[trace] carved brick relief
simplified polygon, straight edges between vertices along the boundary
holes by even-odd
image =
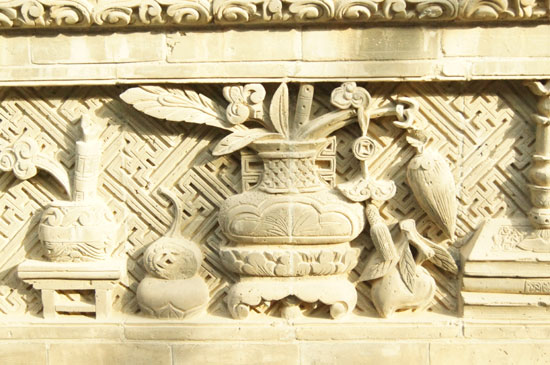
[[[162,24],[192,26],[210,24],[275,23],[295,23],[337,21],[358,22],[394,21],[398,22],[415,21],[419,22],[449,20],[481,21],[496,20],[533,20],[540,19],[548,15],[548,10],[543,1],[516,2],[512,1],[446,0],[362,0],[358,1],[340,0],[301,1],[295,0],[236,0],[232,1],[218,0],[151,0],[147,1],[135,0],[104,1],[80,0],[13,0],[4,2],[0,7],[0,26],[5,28],[18,27],[82,27],[93,26],[158,25]]]
[[[327,311],[336,302],[318,297],[318,289],[312,294],[303,289],[265,284],[271,277],[305,283],[303,276],[320,283],[339,276],[333,287],[350,286],[338,298],[347,305],[330,309],[334,318],[356,306],[358,315],[379,316],[410,308],[456,313],[460,287],[451,266],[459,250],[485,218],[525,216],[530,208],[526,172],[531,162],[534,129],[530,123],[536,100],[521,83],[496,81],[471,83],[315,84],[310,87],[291,84],[182,86],[165,99],[169,105],[192,102],[187,115],[177,112],[158,115],[158,107],[147,116],[118,98],[127,88],[16,88],[3,90],[0,103],[0,131],[5,147],[31,138],[41,154],[73,170],[76,158],[74,144],[79,138],[78,121],[82,114],[91,115],[101,128],[99,138],[103,144],[97,193],[117,221],[123,224],[127,237],[111,253],[127,260],[127,273],[113,290],[113,310],[128,314],[140,311],[136,293],[146,277],[164,280],[162,285],[195,277],[209,288],[198,304],[183,304],[183,311],[203,306],[208,297],[209,313],[227,313],[226,303],[235,317],[242,317],[241,302],[230,303],[251,288],[243,277],[265,278],[255,288],[267,285],[262,304],[250,299],[245,302],[254,311],[291,316],[301,312]],[[42,306],[36,291],[16,278],[14,268],[26,258],[43,259],[48,253],[38,240],[39,217],[50,201],[66,199],[62,184],[41,173],[29,180],[19,181],[15,173],[1,175],[3,269],[0,309],[2,313],[38,314]],[[332,140],[308,130],[315,140],[292,141],[291,136],[305,136],[309,121],[323,122],[323,116],[345,115]],[[158,251],[153,248],[166,239],[189,243],[193,263],[204,262],[192,272],[172,260],[181,253],[168,248]],[[271,224],[280,214],[269,217],[269,210],[288,212],[288,194],[293,194],[292,206],[304,210],[287,213],[292,222]],[[398,285],[404,297],[388,304],[386,291]],[[176,219],[164,197],[158,191],[168,189],[176,210]],[[372,268],[376,262],[387,262],[381,281]],[[309,233],[314,212],[322,214],[313,220],[324,223]],[[407,113],[414,109],[415,128],[407,124]],[[435,190],[429,183],[435,177],[445,182]],[[347,211],[320,212],[330,204]],[[166,88],[148,87],[139,89],[159,94]],[[382,112],[365,113],[367,102]],[[247,217],[240,222],[226,219],[239,214]],[[297,224],[285,229],[304,218],[304,231]],[[165,235],[174,220],[181,222]],[[204,125],[173,122],[181,119]],[[234,152],[252,143],[252,149]],[[318,232],[329,229],[320,241]],[[200,248],[203,258],[196,253],[194,243]],[[197,111],[210,112],[210,120]],[[265,124],[252,126],[250,119]],[[175,271],[162,271],[171,264]],[[305,301],[300,308],[295,297]],[[333,221],[347,215],[347,221]]]

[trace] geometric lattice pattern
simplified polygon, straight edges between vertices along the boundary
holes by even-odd
[[[181,229],[183,235],[201,244],[205,257],[201,273],[211,290],[211,310],[222,310],[225,287],[236,278],[222,267],[217,248],[227,242],[217,223],[218,206],[227,197],[241,191],[241,168],[238,154],[215,158],[211,153],[213,142],[223,137],[225,132],[210,127],[163,121],[148,117],[119,100],[123,87],[6,88],[0,91],[0,144],[10,144],[23,136],[35,139],[44,152],[58,160],[71,171],[74,164],[74,141],[79,138],[79,116],[85,112],[95,116],[94,120],[102,124],[104,149],[98,193],[126,228],[127,239],[114,253],[127,259],[128,274],[114,291],[114,310],[130,313],[138,312],[135,296],[137,285],[145,274],[141,260],[145,247],[165,233],[173,218],[167,202],[158,192],[160,186],[173,190],[182,202],[184,219]],[[451,166],[458,188],[459,210],[457,247],[465,243],[485,218],[523,216],[530,209],[526,173],[530,163],[534,140],[534,129],[529,116],[535,109],[535,99],[519,81],[484,81],[464,83],[374,83],[362,85],[378,100],[399,95],[414,98],[419,102],[422,122],[426,124],[432,138],[429,144],[443,155]],[[0,174],[0,314],[39,314],[42,306],[37,292],[16,278],[15,267],[26,258],[41,258],[44,254],[37,235],[37,221],[44,206],[52,200],[66,198],[61,187],[45,172],[27,181],[19,181],[10,173]],[[379,119],[371,123],[369,134],[375,141],[376,151],[370,162],[370,170],[376,177],[395,180],[397,195],[383,207],[382,213],[387,222],[408,218],[415,219],[420,232],[438,243],[444,239],[443,234],[418,206],[406,182],[405,166],[415,153],[404,139],[403,131],[392,126],[391,119]],[[360,168],[351,153],[353,140],[361,133],[355,124],[336,133],[336,183],[350,179]],[[457,284],[435,268],[430,268],[439,286],[435,311],[456,309]],[[313,113],[321,114],[330,108],[330,92],[336,84],[317,84]],[[366,284],[359,284],[358,311],[372,311]],[[220,85],[203,87],[200,91],[214,98],[222,96]],[[365,234],[356,243],[370,245]],[[360,262],[356,271],[360,271],[364,262]]]

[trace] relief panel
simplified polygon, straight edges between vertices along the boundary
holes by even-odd
[[[3,89],[0,103],[1,135],[6,148],[27,137],[36,141],[39,152],[71,170],[78,164],[73,143],[79,138],[78,121],[81,114],[90,114],[100,127],[99,138],[103,144],[97,193],[117,222],[122,222],[127,238],[113,248],[112,255],[127,260],[127,272],[113,289],[113,311],[128,314],[148,312],[139,294],[146,277],[168,286],[179,280],[196,280],[201,299],[196,303],[180,303],[180,310],[148,311],[157,316],[180,317],[206,304],[208,313],[224,315],[227,301],[234,317],[242,317],[240,283],[249,283],[248,277],[260,279],[262,306],[251,299],[246,303],[255,311],[284,316],[323,311],[334,301],[320,297],[318,288],[309,293],[303,277],[333,288],[350,287],[341,297],[347,307],[332,307],[334,318],[356,306],[355,313],[367,316],[389,315],[408,308],[430,310],[457,315],[459,290],[454,263],[460,250],[485,218],[524,217],[530,209],[526,172],[531,163],[534,129],[529,122],[537,101],[521,83],[494,81],[469,83],[399,83],[287,85],[215,85],[167,88],[153,86],[140,89],[152,93],[174,92],[166,97],[168,104],[193,103],[184,116],[181,110],[148,116],[118,98],[128,87],[28,88]],[[0,310],[5,314],[39,314],[42,306],[36,291],[16,278],[15,267],[25,259],[44,259],[48,254],[38,237],[39,218],[50,201],[65,199],[62,184],[41,173],[29,180],[19,181],[13,173],[3,173],[2,180],[3,270]],[[345,124],[331,130],[332,140],[309,130],[314,139],[294,140],[289,136],[306,136],[302,130],[340,112]],[[273,286],[269,277],[299,283],[290,292],[287,285]],[[398,287],[402,296],[389,303],[387,291]],[[167,192],[176,210],[174,218],[161,191]],[[168,298],[159,308],[175,303],[178,299]],[[173,122],[185,119],[203,125]],[[367,94],[372,110],[364,107]],[[189,255],[178,251],[187,244]],[[173,251],[170,241],[179,242]],[[307,303],[300,307],[296,297]],[[197,267],[188,272],[189,262]],[[179,220],[167,234],[168,226]],[[179,262],[176,257],[192,258]]]

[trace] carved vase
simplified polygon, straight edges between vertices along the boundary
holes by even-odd
[[[356,300],[356,290],[346,277],[356,264],[359,251],[351,247],[349,242],[359,235],[364,225],[363,206],[346,199],[320,178],[316,158],[321,148],[328,142],[325,138],[313,141],[265,140],[256,142],[251,145],[263,162],[264,170],[260,183],[249,191],[228,198],[220,208],[219,223],[224,233],[232,243],[220,250],[225,267],[241,275],[241,281],[230,289],[228,301],[230,311],[234,317],[243,318],[248,314],[249,308],[259,304],[264,300],[270,301],[292,297],[307,302],[320,302],[331,305],[331,315],[336,318],[354,308]]]
[[[95,261],[109,258],[114,248],[118,226],[111,211],[103,201],[98,200],[90,201],[55,201],[49,204],[42,215],[39,227],[39,237],[47,249],[46,254],[51,261],[64,262]]]

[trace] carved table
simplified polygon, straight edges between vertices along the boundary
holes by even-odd
[[[33,285],[35,289],[40,290],[43,306],[43,316],[47,319],[54,319],[58,312],[81,313],[96,313],[96,319],[103,320],[111,316],[111,291],[120,278],[124,268],[120,261],[88,262],[48,262],[33,260],[27,260],[18,266],[18,275],[20,279]],[[95,304],[74,301],[60,301],[60,291],[64,290],[75,290],[94,291]]]

